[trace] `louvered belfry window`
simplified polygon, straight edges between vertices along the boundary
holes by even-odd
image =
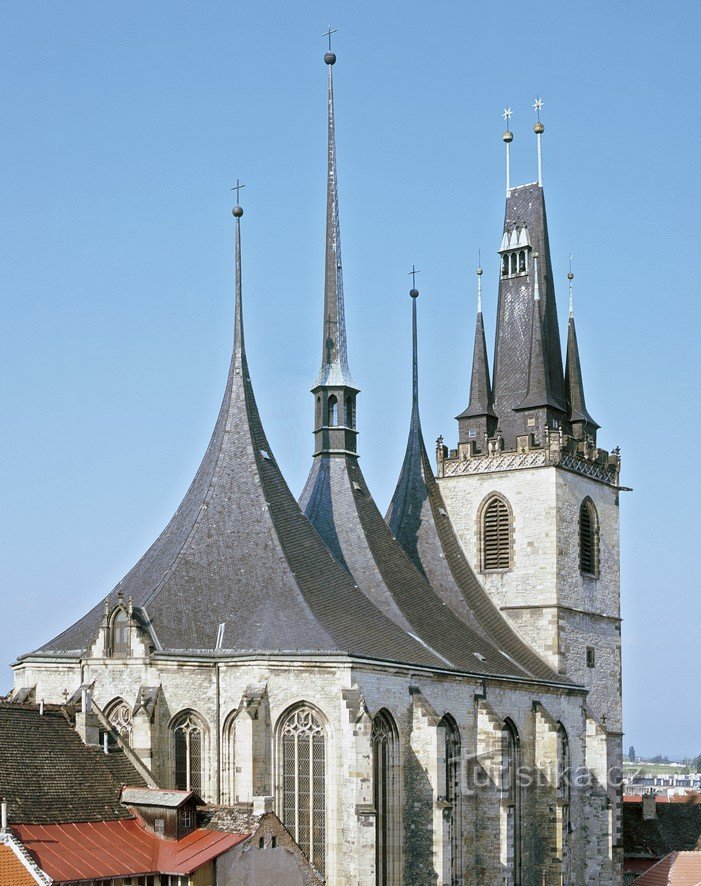
[[[598,576],[599,568],[598,521],[596,510],[590,499],[585,499],[580,507],[579,522],[579,559],[580,571],[590,576]]]
[[[511,565],[511,538],[510,515],[507,504],[502,498],[495,496],[487,504],[483,512],[482,523],[482,564],[484,570],[494,570],[509,569]]]
[[[325,798],[325,731],[320,719],[314,710],[307,706],[302,706],[291,712],[282,726],[282,792],[283,822],[308,857],[323,875],[325,866],[325,845],[326,839],[325,816],[326,807]]]

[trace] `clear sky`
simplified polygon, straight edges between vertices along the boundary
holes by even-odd
[[[623,448],[623,483],[636,491],[622,496],[625,740],[641,753],[699,754],[700,633],[697,451],[699,446],[699,177],[698,2],[419,2],[415,0],[244,3],[240,2],[4,0],[0,36],[0,266],[2,270],[0,528],[0,657],[4,663],[46,641],[109,591],[160,531],[178,504],[206,447],[225,382],[233,322],[231,184],[242,177],[246,338],[255,389],[272,447],[294,492],[299,493],[311,461],[312,385],[321,351],[326,87],[322,32],[333,22],[342,234],[351,368],[363,391],[358,411],[363,470],[384,512],[403,457],[410,407],[410,266],[418,266],[422,419],[429,449],[440,432],[454,446],[457,414],[467,403],[477,249],[482,249],[488,338],[492,348],[504,182],[501,109],[514,108],[513,184],[535,179],[534,97],[544,96],[544,175],[561,324],[565,327],[567,258],[574,253],[577,322],[589,409],[602,426],[601,445]],[[12,676],[3,668],[0,690],[9,690]]]

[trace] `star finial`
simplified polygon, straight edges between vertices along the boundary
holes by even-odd
[[[505,121],[506,121],[507,125],[510,119],[513,115],[513,110],[508,105],[504,110],[502,116]]]
[[[535,101],[532,107],[536,112],[538,116],[538,120],[540,120],[540,110],[542,109],[544,102],[540,97],[536,97]]]

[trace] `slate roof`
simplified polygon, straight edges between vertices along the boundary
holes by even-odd
[[[483,313],[480,309],[477,314],[471,375],[469,402],[467,407],[457,418],[464,418],[488,416],[494,416],[492,388],[491,387],[483,317]]]
[[[642,817],[642,801],[635,802],[627,798],[623,804],[623,841],[625,858],[645,858],[660,859],[674,850],[682,851],[701,850],[701,803],[693,802],[656,803],[656,817],[647,820]]]
[[[203,801],[194,791],[161,789],[146,787],[137,787],[125,786],[121,794],[121,801],[125,804],[143,806],[152,806],[177,809],[189,800],[194,800],[196,804],[203,805]]]
[[[236,222],[236,288],[234,350],[222,406],[207,451],[187,494],[165,530],[109,596],[115,605],[120,591],[150,625],[163,650],[215,652],[219,624],[224,623],[223,653],[339,652],[412,664],[444,667],[445,662],[407,634],[372,605],[338,564],[305,518],[283,479],[263,429],[250,380],[243,335],[239,218]],[[104,608],[100,602],[83,618],[38,651],[44,652],[85,650],[95,638]]]
[[[600,427],[594,420],[589,413],[586,406],[574,316],[570,315],[568,322],[568,330],[565,377],[565,381],[567,404],[570,422],[584,422],[595,430]]]
[[[120,803],[120,793],[125,780],[131,785],[144,785],[143,780],[123,752],[118,750],[106,755],[99,749],[85,745],[62,710],[58,706],[45,705],[43,715],[39,714],[39,706],[0,701],[0,795],[7,799],[10,824],[21,823],[32,824],[126,819],[132,814]]]
[[[521,432],[522,419],[513,410],[523,403],[528,393],[531,350],[534,287],[532,271],[526,276],[500,277],[496,328],[493,384],[494,408],[499,417],[499,424],[507,449],[514,448],[516,434]],[[542,320],[542,347],[546,365],[548,393],[559,408],[565,409],[565,394],[562,355],[559,334],[543,187],[535,183],[512,188],[506,199],[504,231],[510,230],[516,225],[526,225],[533,249],[540,257],[538,270]]]
[[[386,516],[387,523],[405,553],[430,584],[442,602],[461,620],[488,643],[492,651],[482,666],[488,674],[494,658],[511,663],[515,672],[525,671],[537,679],[562,683],[568,681],[552,669],[529,645],[522,641],[492,601],[478,580],[466,558],[449,517],[425,447],[421,429],[417,384],[418,368],[416,330],[416,305],[415,300],[412,307],[413,321],[413,390],[411,419],[406,451],[397,485]]]

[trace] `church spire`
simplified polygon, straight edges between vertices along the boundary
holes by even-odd
[[[485,436],[491,436],[496,428],[497,418],[493,408],[492,392],[482,309],[482,289],[481,284],[483,271],[481,264],[477,269],[477,312],[471,376],[469,405],[457,418],[459,426],[459,443],[467,443],[472,440],[476,442],[477,447],[481,449]]]
[[[333,80],[333,67],[337,57],[330,48],[332,29],[328,28],[329,50],[324,56],[328,71],[328,133],[327,200],[325,256],[324,307],[321,367],[312,392],[315,396],[315,454],[333,453],[356,454],[355,406],[356,396],[359,391],[352,378],[348,364],[345,320],[338,197]]]
[[[245,348],[242,309],[242,279],[241,256],[241,241],[240,220],[243,214],[243,210],[239,203],[239,192],[242,187],[238,179],[235,188],[237,192],[237,202],[232,211],[235,221],[235,286],[234,357],[235,369],[240,374],[242,365],[245,361]]]
[[[541,307],[539,278],[539,255],[535,252],[532,257],[534,282],[532,308],[532,313],[528,386],[526,397],[516,409],[523,410],[535,410],[541,408],[548,408],[561,409],[558,403],[553,397],[551,391],[548,352],[544,345],[543,324],[541,313]]]
[[[567,400],[568,414],[574,436],[581,439],[591,436],[595,438],[599,426],[589,414],[585,402],[581,368],[575,324],[572,294],[572,283],[574,276],[571,267],[568,274],[569,288],[569,311],[565,382]]]

